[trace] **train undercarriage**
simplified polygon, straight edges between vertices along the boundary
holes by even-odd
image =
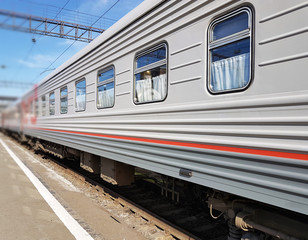
[[[239,240],[243,239],[248,240],[283,239],[287,240],[308,239],[308,217],[302,214],[293,212],[265,204],[246,198],[202,186],[142,169],[123,163],[68,147],[47,141],[11,132],[5,132],[8,134],[28,145],[34,150],[50,154],[58,158],[67,160],[75,163],[85,170],[101,178],[105,181],[113,185],[122,186],[128,186],[133,184],[137,180],[142,179],[158,187],[162,196],[169,199],[175,203],[197,203],[207,210],[212,218],[225,222],[228,229],[228,240]]]

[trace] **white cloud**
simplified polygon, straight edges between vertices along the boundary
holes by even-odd
[[[50,55],[36,54],[37,55],[30,56],[28,60],[20,59],[18,61],[19,63],[26,66],[30,68],[46,68],[46,66],[50,65],[50,64],[55,58],[55,57]]]
[[[73,45],[72,47],[78,51],[82,49],[86,46],[88,45],[88,43],[79,41],[76,41]],[[58,45],[61,46],[70,46],[73,42],[74,40],[65,39],[65,40],[59,42]]]

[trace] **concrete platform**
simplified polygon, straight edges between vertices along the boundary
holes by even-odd
[[[4,148],[2,144],[0,144],[0,223],[0,232],[1,238],[6,240],[15,239],[75,239],[73,236],[56,215],[51,208],[43,198],[33,184],[13,159]]]
[[[110,213],[89,198],[82,190],[74,189],[74,186],[67,183],[58,174],[43,163],[34,155],[9,138],[0,133],[0,239],[11,240],[15,239],[22,240],[55,240],[59,239],[96,240],[107,239],[111,240],[126,239],[138,239],[142,240],[146,238],[125,224],[114,221]],[[10,151],[20,160],[28,170],[45,188],[43,192],[46,191],[60,204],[56,208],[64,208],[60,211],[65,211],[72,219],[76,223],[72,224],[67,222],[68,216],[60,216],[55,209],[51,200],[42,196],[42,192],[28,175],[12,155]]]

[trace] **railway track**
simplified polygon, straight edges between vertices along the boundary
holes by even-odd
[[[63,175],[73,182],[78,181],[90,190],[88,194],[99,200],[101,204],[109,209],[113,219],[118,222],[125,222],[130,224],[132,228],[136,228],[137,231],[142,229],[144,235],[150,235],[149,239],[184,240],[222,240],[226,239],[227,233],[227,226],[223,220],[216,220],[212,219],[205,203],[196,203],[193,205],[184,202],[178,203],[162,196],[158,187],[154,184],[144,180],[139,176],[134,184],[130,186],[120,187],[114,186],[104,181],[98,176],[90,173],[71,161],[60,159],[49,154],[38,152],[41,157]],[[159,238],[154,237],[156,232]]]

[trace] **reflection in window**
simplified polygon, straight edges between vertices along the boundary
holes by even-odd
[[[76,111],[84,111],[86,107],[86,81],[84,80],[80,80],[82,81],[76,82]]]
[[[164,44],[145,52],[144,54],[137,56],[136,60],[135,79],[135,94],[134,103],[140,103],[159,101],[165,99],[167,92],[167,79],[166,75],[167,71],[167,52],[166,45]]]
[[[218,19],[213,22],[210,31],[209,36],[210,74],[209,89],[215,93],[228,91],[245,88],[249,84],[251,73],[251,25],[252,27],[251,18],[251,12],[248,7]]]
[[[141,56],[137,58],[136,64],[136,68],[140,68],[150,64],[152,64],[159,61],[166,59],[166,49],[165,45],[164,45],[159,48],[146,54]]]
[[[233,34],[238,33],[245,30],[249,28],[249,16],[247,12],[241,12],[231,17],[216,24],[213,28],[213,40],[217,40],[222,38],[227,37]]]
[[[49,115],[55,115],[55,95],[53,91],[51,94],[50,92],[49,99]]]
[[[61,87],[60,94],[60,110],[61,114],[64,114],[68,112],[68,94],[67,87],[63,87],[62,89]]]
[[[98,73],[97,93],[97,108],[103,108],[112,107],[114,104],[114,68],[112,67],[113,68],[108,68],[99,72]]]

